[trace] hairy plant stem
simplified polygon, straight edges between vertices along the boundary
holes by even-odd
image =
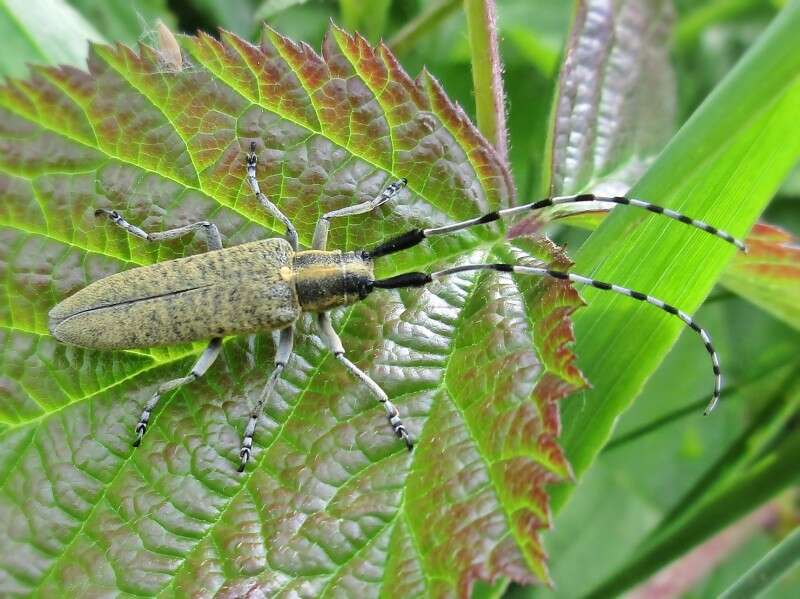
[[[498,46],[496,8],[494,0],[464,0],[464,6],[467,18],[470,46],[477,121],[479,130],[493,145],[503,161],[507,164],[508,154],[508,143],[506,126],[505,99],[502,76],[502,67]]]

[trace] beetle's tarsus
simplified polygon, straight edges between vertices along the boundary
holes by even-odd
[[[250,145],[250,150],[246,157],[246,163],[248,167],[254,168],[257,163],[256,144],[253,140]]]
[[[240,473],[244,472],[247,463],[248,463],[250,456],[250,450],[243,447],[240,452],[240,456],[241,460],[240,466],[238,468],[238,472]]]
[[[94,211],[95,217],[102,216],[108,217],[112,222],[117,223],[121,220],[121,215],[115,210],[110,210],[99,208]]]
[[[135,431],[137,436],[133,443],[133,447],[139,447],[141,443],[143,437],[146,430],[146,425],[140,423],[136,426]]]
[[[414,442],[413,440],[404,427],[398,429],[397,433],[399,437],[403,439],[409,452],[413,451],[414,446]]]

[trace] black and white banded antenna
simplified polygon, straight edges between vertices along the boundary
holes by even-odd
[[[504,218],[513,216],[526,212],[539,210],[550,207],[574,203],[593,202],[605,202],[642,208],[656,214],[660,214],[703,231],[730,243],[742,251],[748,251],[744,243],[727,232],[697,219],[692,218],[681,213],[642,200],[620,196],[601,196],[593,194],[582,194],[569,196],[557,196],[518,206],[490,212],[474,218],[442,226],[423,229],[413,229],[382,244],[371,250],[367,251],[367,255],[373,259],[412,247],[430,237],[454,233],[478,225],[487,224]]]
[[[712,412],[720,400],[722,381],[719,358],[708,332],[696,323],[690,315],[658,298],[621,286],[597,280],[577,274],[536,266],[497,263],[493,264],[466,264],[430,273],[412,272],[374,281],[373,288],[385,288],[420,287],[448,276],[465,271],[486,270],[552,278],[586,285],[627,296],[654,306],[678,318],[700,336],[710,357],[714,376],[714,387],[711,399],[704,414]],[[454,233],[475,226],[486,224],[507,217],[552,206],[579,202],[602,201],[642,208],[654,213],[663,215],[702,230],[746,251],[745,244],[728,233],[699,220],[645,201],[618,196],[608,197],[591,194],[553,197],[524,205],[491,212],[475,218],[448,225],[424,229],[413,229],[364,252],[365,257],[374,259],[413,247],[429,237]]]

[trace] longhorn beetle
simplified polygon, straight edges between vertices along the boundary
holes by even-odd
[[[700,335],[710,356],[715,377],[713,394],[705,413],[711,412],[719,400],[721,385],[720,364],[708,333],[684,312],[650,295],[576,274],[539,267],[510,264],[466,264],[429,273],[411,272],[383,279],[373,278],[373,260],[413,247],[430,237],[446,235],[518,214],[557,205],[600,200],[649,210],[706,231],[744,250],[744,244],[724,231],[666,208],[633,198],[596,196],[592,194],[556,197],[492,212],[462,222],[425,229],[414,228],[371,249],[346,252],[325,249],[331,219],[366,213],[393,199],[408,184],[405,178],[395,181],[373,199],[323,214],[317,223],[310,250],[299,250],[297,232],[290,220],[260,191],[256,175],[256,143],[252,142],[246,158],[246,180],[261,205],[286,226],[286,238],[272,238],[223,249],[219,232],[215,224],[205,221],[151,234],[126,221],[118,212],[97,208],[95,215],[108,217],[112,223],[138,238],[153,242],[174,239],[193,232],[204,234],[209,252],[124,271],[94,282],[56,305],[49,313],[50,332],[60,341],[85,348],[108,349],[144,348],[210,339],[209,344],[186,376],[162,383],[145,405],[135,429],[134,447],[139,445],[159,399],[165,393],[202,377],[218,357],[224,336],[279,330],[279,340],[271,373],[248,420],[241,445],[239,472],[243,471],[251,455],[256,422],[292,352],[294,324],[302,312],[314,312],[320,336],[339,362],[367,387],[384,408],[393,431],[411,451],[414,444],[394,405],[380,386],[346,357],[344,348],[331,323],[329,310],[358,302],[377,289],[420,287],[456,273],[483,269],[567,280],[622,294],[650,304],[678,318]]]

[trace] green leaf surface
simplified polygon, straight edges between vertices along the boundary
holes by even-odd
[[[0,55],[0,75],[9,76],[23,76],[26,72],[26,63],[60,63],[74,65],[84,64],[87,55],[88,41],[101,42],[104,38],[71,6],[63,0],[0,0],[0,34],[3,40],[3,51]]]
[[[37,68],[28,81],[10,81],[0,92],[0,276],[4,301],[0,303],[0,514],[0,594],[48,596],[92,593],[236,597],[252,593],[277,596],[467,595],[475,580],[547,581],[548,577],[538,533],[550,525],[547,485],[569,479],[570,470],[557,443],[560,427],[557,402],[583,383],[567,345],[572,339],[569,316],[580,303],[573,289],[557,281],[515,280],[505,274],[463,275],[425,290],[379,293],[333,317],[351,359],[382,385],[399,409],[418,446],[410,455],[392,434],[380,406],[326,351],[307,317],[301,318],[294,354],[256,433],[254,458],[244,475],[237,474],[239,442],[251,407],[273,363],[272,336],[226,340],[222,355],[204,378],[163,398],[141,448],[132,450],[133,429],[142,407],[158,383],[187,373],[201,346],[142,351],[99,352],[60,345],[47,333],[47,312],[55,303],[89,283],[113,272],[201,251],[204,244],[191,237],[153,246],[93,217],[95,208],[114,208],[149,232],[207,219],[219,225],[226,246],[280,234],[280,226],[260,208],[244,182],[244,155],[252,139],[258,145],[260,186],[295,223],[305,246],[321,213],[373,197],[394,178],[407,177],[410,184],[397,200],[373,213],[333,222],[329,246],[350,249],[367,246],[407,228],[469,217],[513,202],[511,178],[490,146],[426,71],[412,81],[384,46],[373,49],[362,39],[333,28],[321,55],[268,30],[257,47],[229,34],[183,38],[185,68],[177,73],[151,48],[93,46],[87,73],[71,67]],[[519,241],[514,248],[499,243],[499,230],[488,229],[427,244],[378,266],[379,276],[425,267],[464,251],[473,262],[512,254],[520,260],[541,259],[566,265],[556,247]]]

